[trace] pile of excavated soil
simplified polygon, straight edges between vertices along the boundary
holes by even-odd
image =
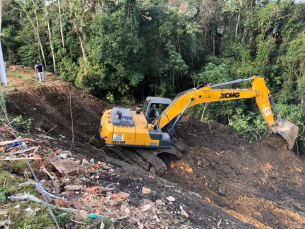
[[[111,105],[95,97],[90,95],[83,91],[77,89],[71,84],[62,80],[58,80],[53,76],[51,77],[46,77],[49,82],[39,84],[35,84],[31,87],[17,87],[8,94],[7,101],[7,106],[8,112],[12,115],[23,115],[24,118],[33,117],[35,122],[35,127],[45,130],[46,132],[50,131],[50,135],[63,138],[64,139],[71,139],[74,135],[74,140],[78,142],[87,143],[98,146],[101,145],[98,133],[98,129],[100,124],[100,120],[102,113],[106,107],[111,107]]]
[[[250,145],[230,127],[215,123],[203,123],[191,117],[184,117],[176,130],[177,136],[186,146],[184,157],[180,160],[168,162],[169,170],[163,177],[168,180],[177,183],[183,187],[188,188],[200,194],[204,199],[213,204],[221,207],[233,215],[260,228],[305,228],[305,211],[304,174],[305,164],[292,152],[287,150],[287,144],[281,136],[271,135],[256,145]]]
[[[206,203],[207,202],[228,212],[237,218],[261,228],[305,228],[304,164],[293,152],[286,150],[287,145],[281,137],[275,135],[271,135],[257,145],[250,145],[230,127],[214,123],[203,123],[190,117],[184,117],[176,130],[177,137],[186,145],[183,157],[179,160],[174,159],[165,154],[160,156],[167,163],[169,170],[162,178],[177,184],[183,188],[200,194],[205,201],[197,199],[196,195],[184,197],[187,203],[186,211],[191,212],[190,221],[195,225],[205,228],[211,228],[221,221],[222,228],[228,228],[223,223],[227,216],[225,212]],[[61,141],[53,142],[60,148],[69,148],[74,137],[73,151],[99,160],[104,156],[100,150],[101,144],[98,137],[98,128],[102,112],[109,104],[77,89],[69,83],[50,75],[46,80],[46,84],[33,83],[19,87],[15,86],[8,96],[7,109],[11,115],[22,115],[35,118],[35,132],[39,128],[49,131],[48,135],[58,138],[64,136]],[[157,186],[149,180],[143,180],[142,185],[159,187],[155,195],[162,195],[163,186],[156,177]],[[169,191],[164,187],[165,192],[180,199],[178,188]],[[121,182],[133,174],[125,173],[123,168],[121,177],[114,181]],[[236,228],[251,228],[232,218],[229,219],[235,222]],[[197,220],[206,214],[208,219],[204,224]],[[14,77],[9,77],[9,81],[18,83]],[[213,218],[213,211],[221,218]],[[126,183],[126,189],[135,185]],[[72,128],[71,113],[73,117],[73,135]],[[206,223],[211,219],[211,224]]]

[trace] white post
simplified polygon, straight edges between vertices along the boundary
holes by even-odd
[[[1,42],[0,40],[0,74],[1,86],[7,86],[7,81],[5,68],[3,56]]]
[[[7,86],[7,81],[5,68],[3,56],[1,42],[1,38],[0,41],[0,78],[1,82],[0,87],[0,96],[1,96],[3,92],[2,91],[2,86]],[[2,0],[0,0],[0,37],[5,35],[1,32],[2,30]]]

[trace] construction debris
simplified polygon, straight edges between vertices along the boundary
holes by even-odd
[[[79,165],[73,161],[69,160],[71,159],[66,159],[62,160],[56,156],[54,155],[52,155],[49,159],[50,163],[56,168],[58,172],[62,174],[64,176],[74,172],[78,173],[79,171]]]
[[[13,221],[12,223],[11,218],[10,213],[7,218],[8,219],[6,219],[0,223],[0,228],[3,227],[5,228],[3,229],[8,229],[11,227],[9,226],[13,224]]]
[[[166,197],[167,200],[171,202],[174,202],[175,200],[176,199],[172,196],[168,196],[170,197]]]
[[[23,201],[28,199],[32,201],[40,203],[44,203],[43,201],[32,195],[28,193],[23,193],[25,194],[19,194],[13,195],[8,197],[12,202]]]

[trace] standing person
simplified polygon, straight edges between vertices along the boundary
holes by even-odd
[[[38,60],[37,63],[35,66],[35,70],[37,70],[39,78],[39,80],[40,82],[44,82],[44,74],[43,76],[44,70],[43,66]]]

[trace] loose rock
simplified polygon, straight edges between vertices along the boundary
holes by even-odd
[[[145,195],[150,193],[152,191],[148,188],[144,187],[142,189],[142,194],[144,194]]]
[[[67,185],[63,188],[66,190],[73,191],[80,190],[81,188],[81,186],[77,185]]]
[[[226,188],[221,185],[220,184],[218,192],[220,195],[225,196],[226,192],[227,192],[227,188]]]
[[[85,159],[82,160],[82,165],[84,166],[89,164],[89,162]]]
[[[128,193],[122,192],[118,192],[120,193],[117,193],[118,197],[122,199],[125,199],[129,197],[131,195]]]
[[[74,213],[74,218],[79,221],[86,220],[88,219],[88,215],[86,211],[84,210],[79,210]]]
[[[165,204],[161,201],[163,200],[157,199],[156,201],[156,205],[161,206]]]
[[[173,202],[175,201],[175,198],[172,196],[168,196],[170,197],[166,197],[168,201]]]
[[[143,213],[144,212],[148,210],[152,207],[150,204],[145,204],[142,208]]]

